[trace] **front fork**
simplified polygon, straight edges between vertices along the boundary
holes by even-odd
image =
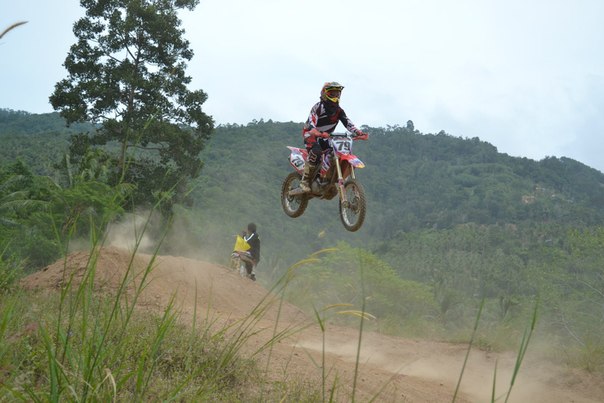
[[[342,207],[347,208],[349,203],[349,202],[346,198],[345,188],[344,183],[344,179],[341,167],[339,158],[335,158],[335,162],[337,173],[337,185],[340,196]],[[355,179],[355,175],[354,168],[350,163],[347,168],[349,171],[349,176],[353,179]]]

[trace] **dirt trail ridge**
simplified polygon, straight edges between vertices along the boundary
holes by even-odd
[[[453,344],[403,339],[365,331],[362,338],[356,396],[358,401],[366,401],[380,392],[376,402],[450,402],[465,358],[467,346]],[[258,283],[242,278],[238,274],[226,267],[188,258],[157,255],[139,306],[155,309],[163,309],[174,295],[183,320],[190,320],[195,311],[201,320],[210,317],[218,323],[233,322],[248,316],[260,302],[266,300],[268,291]],[[284,303],[279,313],[276,302],[269,307],[261,318],[253,323],[258,334],[250,338],[244,349],[245,354],[255,352],[264,342],[272,338],[275,327],[279,330],[305,327],[274,345],[270,353],[270,376],[277,380],[298,379],[320,382],[322,352],[325,352],[326,368],[331,377],[337,374],[340,384],[352,386],[359,334],[359,330],[327,325],[324,348],[321,332],[316,322],[295,306]],[[587,373],[531,361],[530,349],[508,401],[523,403],[587,403],[604,402],[604,380]],[[507,389],[515,359],[515,354],[495,354],[472,349],[465,370],[456,402],[488,402],[491,398],[494,369],[497,361],[497,397]],[[78,252],[25,278],[23,282],[25,287],[46,290],[58,289],[72,272],[76,281],[82,277],[89,257],[88,253]],[[111,293],[122,280],[133,255],[126,250],[109,247],[102,249],[97,261],[95,283],[99,290]],[[151,261],[151,255],[137,254],[132,265],[135,273],[140,273]],[[140,274],[128,287],[132,290],[140,280]],[[264,351],[260,359],[268,360],[268,351]]]

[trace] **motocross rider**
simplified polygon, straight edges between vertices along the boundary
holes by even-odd
[[[308,158],[304,168],[304,173],[300,185],[300,189],[305,193],[310,192],[310,182],[315,173],[320,160],[321,155],[329,148],[329,144],[326,138],[335,130],[338,122],[342,122],[345,126],[347,130],[355,135],[365,135],[365,133],[358,129],[347,116],[343,109],[339,105],[339,100],[344,87],[340,84],[336,82],[326,82],[321,89],[320,101],[313,106],[302,132],[304,140],[305,146],[308,152]]]

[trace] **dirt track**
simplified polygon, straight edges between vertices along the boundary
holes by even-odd
[[[362,338],[356,396],[362,402],[380,392],[379,401],[410,402],[442,402],[451,401],[468,346],[397,338],[366,332]],[[174,294],[177,298],[177,304],[185,319],[197,312],[201,320],[209,315],[223,323],[235,321],[248,316],[267,297],[267,290],[257,283],[244,279],[226,267],[181,257],[159,256],[153,265],[149,283],[144,292],[140,305],[162,309]],[[274,379],[283,380],[285,372],[290,379],[307,379],[317,381],[321,380],[321,370],[318,366],[325,351],[326,367],[330,376],[337,374],[341,384],[352,385],[359,336],[358,329],[327,326],[324,348],[319,326],[294,306],[285,303],[279,311],[274,303],[254,325],[260,332],[249,340],[245,348],[248,353],[256,352],[261,344],[273,336],[276,318],[278,330],[305,327],[275,345],[270,352],[270,370]],[[592,403],[604,401],[604,381],[586,373],[531,362],[530,350],[508,402],[553,403]],[[457,402],[485,402],[491,399],[493,375],[497,361],[497,378],[496,397],[507,391],[515,358],[514,354],[496,354],[473,350],[466,366]],[[30,288],[55,289],[64,281],[64,274],[76,270],[75,279],[83,273],[88,257],[88,253],[75,253],[69,257],[66,267],[62,260],[24,279],[23,285]],[[130,252],[115,248],[107,248],[102,251],[97,264],[96,284],[99,289],[111,292],[122,279],[131,258]],[[151,256],[138,254],[134,262],[135,271],[139,271],[148,265]],[[268,359],[269,352],[265,351],[260,359]],[[130,288],[140,280],[135,279]]]

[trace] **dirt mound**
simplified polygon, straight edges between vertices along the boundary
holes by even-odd
[[[165,308],[173,297],[179,310],[189,316],[196,312],[202,320],[207,314],[229,321],[246,317],[260,305],[271,299],[270,293],[258,283],[243,278],[227,267],[181,257],[138,254],[134,258],[130,252],[112,247],[101,249],[98,254],[76,253],[24,279],[23,286],[30,289],[56,290],[72,280],[76,284],[82,280],[91,259],[95,261],[95,288],[101,292],[114,293],[124,280],[130,294],[145,280],[145,285],[139,305],[160,309]],[[380,393],[379,401],[408,402],[436,402],[451,401],[468,346],[403,339],[367,332],[362,337],[357,384],[357,399],[364,401]],[[262,318],[254,324],[258,333],[248,341],[247,351],[253,353],[270,338],[278,314],[279,328],[308,326],[274,346],[270,355],[270,377],[282,381],[285,373],[291,379],[306,379],[320,383],[321,370],[318,365],[324,356],[330,374],[337,374],[340,384],[353,385],[359,335],[356,329],[327,326],[324,340],[320,328],[297,307],[284,302],[278,310],[276,302],[268,308]],[[604,395],[604,380],[580,371],[570,371],[526,359],[509,400],[510,402],[585,403],[601,402]],[[497,364],[497,397],[506,389],[509,384],[515,358],[513,354],[496,354],[473,350],[468,361],[457,402],[479,402],[490,401],[494,369]]]
[[[76,284],[80,283],[87,272],[87,267],[94,267],[95,275],[95,289],[111,293],[115,292],[122,283],[126,284],[127,292],[131,293],[144,282],[144,287],[141,294],[141,304],[164,308],[174,296],[178,310],[185,312],[192,312],[195,305],[198,312],[205,312],[209,310],[219,315],[236,319],[248,316],[257,306],[267,300],[267,290],[258,284],[242,277],[227,267],[182,257],[168,256],[155,256],[139,253],[133,256],[132,252],[114,247],[107,247],[92,255],[88,252],[77,252],[25,278],[21,284],[27,289],[57,289],[72,281]],[[303,312],[293,305],[285,304],[281,307],[280,316],[285,322],[295,322],[305,318]],[[265,315],[266,319],[272,319],[276,313],[275,309],[271,309]]]

